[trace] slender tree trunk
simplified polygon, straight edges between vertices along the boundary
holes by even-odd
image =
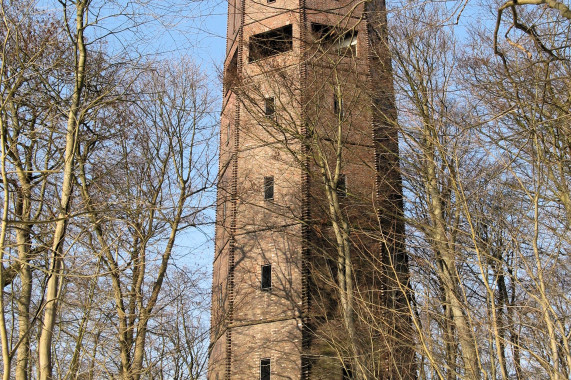
[[[19,259],[21,263],[21,267],[19,273],[21,284],[21,290],[18,299],[19,347],[17,351],[16,380],[27,380],[29,371],[30,347],[30,307],[32,288],[32,277],[29,265],[29,250],[30,246],[29,231],[29,227],[25,226],[20,226],[16,234],[18,247]]]
[[[553,373],[551,375],[554,380],[559,380],[561,377],[559,351],[557,347],[558,342],[555,335],[554,326],[551,316],[549,301],[547,299],[542,267],[538,243],[539,239],[539,203],[540,193],[538,188],[533,198],[534,214],[534,235],[532,241],[532,245],[537,271],[537,285],[539,293],[538,300],[542,309],[542,315],[547,329],[549,340],[548,344],[551,350],[551,365],[553,369]]]
[[[505,342],[507,342],[505,320],[505,313],[507,306],[507,293],[505,283],[505,278],[502,266],[503,262],[495,264],[501,268],[495,269],[496,273],[495,276],[498,289],[498,307],[497,311],[496,324],[498,332],[497,343],[496,341],[503,378],[507,379],[509,374],[507,366],[506,350],[506,346]]]
[[[171,257],[184,208],[187,196],[187,181],[179,177],[180,191],[181,191],[177,205],[177,212],[171,223],[171,232],[169,238],[161,258],[161,263],[146,306],[140,309],[139,320],[137,326],[137,335],[135,343],[135,352],[133,357],[133,361],[130,372],[134,380],[140,380],[143,366],[143,362],[146,343],[147,325],[158,299],[162,286],[170,258]]]
[[[121,287],[120,274],[120,270],[103,235],[102,228],[98,221],[97,215],[91,206],[91,202],[85,186],[85,174],[81,168],[82,193],[89,212],[91,221],[94,227],[95,232],[103,252],[103,259],[109,269],[113,290],[113,294],[115,302],[115,307],[118,317],[118,334],[121,365],[124,380],[129,378],[129,369],[131,361],[130,350],[132,346],[132,339],[133,329],[132,324],[128,324],[128,317],[125,312],[124,295]]]
[[[507,322],[509,327],[510,335],[510,342],[512,346],[512,351],[514,364],[515,368],[516,380],[523,380],[523,371],[521,363],[520,343],[519,334],[516,329],[518,328],[515,324],[513,307],[515,302],[515,296],[516,292],[515,285],[515,281],[512,268],[508,267],[508,273],[511,279],[510,283],[511,295],[507,311]]]
[[[133,362],[130,370],[130,374],[133,380],[139,380],[141,377],[143,367],[144,351],[146,345],[147,327],[148,319],[149,317],[146,312],[143,312],[139,321],[137,331],[137,336],[135,340],[135,351],[133,357]]]
[[[27,380],[29,372],[30,350],[30,309],[32,290],[32,276],[31,269],[29,265],[31,244],[31,225],[24,222],[30,222],[31,208],[31,186],[29,178],[21,164],[17,162],[16,169],[20,184],[16,203],[15,212],[19,219],[24,223],[16,228],[16,238],[18,254],[20,265],[19,275],[21,283],[21,287],[20,294],[18,298],[18,315],[19,337],[17,353],[16,373],[15,374],[17,380]]]
[[[62,181],[58,219],[56,223],[51,251],[46,294],[44,304],[44,315],[38,347],[39,365],[39,380],[52,380],[52,365],[51,348],[59,301],[60,278],[62,274],[62,257],[70,207],[72,198],[73,176],[77,139],[80,120],[80,107],[84,85],[87,54],[83,33],[85,26],[84,22],[88,1],[77,1],[76,6],[76,49],[75,84],[67,121],[66,142],[64,157],[63,179]]]
[[[0,231],[0,284],[4,284],[4,265],[3,265],[6,248],[6,239],[8,224],[9,193],[6,166],[6,133],[7,133],[5,124],[0,117],[1,153],[1,172],[4,191],[4,195],[2,217]],[[6,328],[4,296],[3,291],[0,294],[0,337],[2,349],[3,372],[2,376],[3,380],[9,380],[11,372],[11,358],[9,348],[8,333]]]
[[[446,226],[442,204],[441,193],[438,187],[438,180],[434,152],[434,143],[429,124],[425,125],[425,153],[426,157],[425,178],[425,185],[427,192],[430,217],[433,224],[428,232],[437,254],[442,259],[442,265],[438,266],[440,279],[446,296],[447,305],[450,309],[451,316],[456,329],[461,347],[461,354],[467,373],[471,379],[480,379],[481,375],[477,351],[471,328],[464,314],[462,303],[457,293],[460,282],[456,267],[456,260],[454,247],[447,237]],[[425,109],[425,115],[430,114]]]
[[[457,347],[452,316],[451,312],[451,308],[446,306],[449,302],[446,302],[446,294],[443,295],[444,303],[443,301],[445,318],[444,323],[444,333],[446,362],[448,366],[446,373],[446,380],[455,380],[457,371],[456,365],[457,351]]]
[[[3,367],[3,372],[2,376],[3,380],[7,380],[10,378],[11,366],[11,358],[9,350],[9,343],[8,334],[6,326],[4,297],[3,290],[5,278],[4,277],[4,258],[6,253],[6,238],[8,226],[8,213],[10,196],[9,189],[6,164],[7,156],[7,127],[4,122],[4,118],[0,114],[0,140],[1,148],[0,165],[3,187],[2,219],[0,223],[0,283],[2,287],[0,293],[0,339]],[[5,35],[2,47],[2,58],[6,57],[6,50],[8,47],[8,41],[11,33],[11,29],[6,22],[3,6],[2,9],[2,15],[4,19]],[[7,70],[6,63],[6,59],[2,59],[0,71],[0,81],[4,80]],[[0,109],[4,109],[6,100],[2,99],[2,104],[0,104]],[[9,92],[8,98],[12,95]]]
[[[97,282],[97,277],[91,281],[91,282],[87,299],[87,303],[84,309],[83,315],[80,323],[75,342],[74,352],[69,367],[69,375],[65,378],[73,379],[77,379],[80,366],[80,358],[83,345],[83,340],[88,326],[87,326],[90,319]],[[101,260],[97,265],[96,275],[99,273]]]
[[[322,181],[329,206],[328,211],[336,241],[337,255],[337,278],[341,308],[343,315],[343,320],[347,333],[353,360],[352,364],[356,367],[355,375],[357,379],[368,379],[367,367],[363,360],[357,340],[354,317],[354,299],[355,295],[353,267],[351,255],[350,226],[342,212],[337,191],[337,185],[341,172],[343,142],[342,137],[342,124],[339,119],[338,124],[334,170],[329,170],[326,153],[321,149],[319,140],[314,147],[316,155],[315,159],[321,173]],[[336,95],[341,105],[342,99],[337,88]]]

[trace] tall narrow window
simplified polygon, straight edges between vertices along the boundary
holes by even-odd
[[[269,98],[265,98],[265,115],[267,118],[271,118],[274,117],[275,113],[275,98],[273,97],[267,97]]]
[[[266,264],[261,267],[261,289],[264,290],[270,290],[272,285],[271,272],[271,264]]]
[[[226,145],[229,145],[230,141],[231,129],[231,124],[229,123],[227,124],[226,135]]]
[[[342,119],[344,117],[343,104],[343,100],[340,94],[336,92],[334,95],[334,102],[333,106],[335,115]]]
[[[237,57],[237,50],[233,56],[231,60],[226,68],[224,75],[223,83],[224,87],[224,94],[231,90],[238,84]]]
[[[271,362],[269,358],[265,358],[260,360],[260,380],[271,380]]]
[[[224,303],[223,292],[223,286],[220,284],[218,287],[218,303],[220,307],[223,307]]]
[[[336,190],[338,197],[344,198],[347,197],[347,190],[346,175],[344,174],[339,174],[339,175],[336,186]]]
[[[353,378],[353,373],[352,368],[350,363],[343,363],[342,375],[342,379],[345,380],[352,380]]]
[[[329,273],[331,276],[332,282],[336,284],[337,283],[338,273],[338,265],[337,261],[331,258],[327,258],[326,262],[327,268],[328,266]]]
[[[268,176],[264,177],[264,199],[269,200],[273,200],[274,198],[274,177],[272,176]]]

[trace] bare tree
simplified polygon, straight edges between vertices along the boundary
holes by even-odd
[[[569,243],[568,168],[569,151],[567,142],[569,113],[569,65],[568,32],[569,20],[567,7],[557,2],[549,2],[545,10],[517,4],[506,4],[499,8],[494,35],[482,40],[494,47],[495,56],[484,55],[478,48],[468,66],[474,79],[471,84],[483,95],[481,115],[495,120],[486,124],[485,135],[489,151],[500,151],[499,161],[506,172],[504,185],[517,195],[518,208],[506,210],[520,215],[521,223],[512,224],[510,228],[516,257],[512,265],[506,267],[510,271],[516,299],[529,305],[529,309],[519,309],[517,315],[521,324],[520,331],[526,332],[547,343],[539,345],[521,340],[523,335],[513,334],[519,341],[512,340],[514,357],[518,358],[515,367],[518,377],[525,377],[524,373],[539,371],[533,367],[537,365],[553,379],[569,377],[570,363],[567,318],[568,304],[564,289],[565,283],[560,274],[568,265],[566,252]],[[502,15],[509,10],[513,18],[506,22]],[[522,361],[522,350],[534,359]],[[485,96],[495,96],[499,101],[491,103]],[[491,75],[486,81],[482,81],[483,75]],[[531,331],[524,327],[529,324],[533,325]],[[528,280],[532,283],[531,287],[524,285]],[[475,65],[476,60],[484,64]]]
[[[2,2],[2,104],[0,111],[2,134],[2,173],[3,207],[0,281],[4,289],[1,301],[2,358],[4,378],[93,378],[116,375],[117,370],[107,363],[118,352],[111,326],[118,322],[110,305],[127,303],[128,326],[120,332],[131,339],[131,345],[124,346],[122,352],[135,358],[126,362],[125,375],[137,378],[154,363],[145,363],[148,324],[155,327],[155,305],[166,303],[170,296],[161,292],[162,284],[168,273],[168,265],[181,251],[174,240],[189,227],[206,223],[203,212],[209,205],[207,193],[211,182],[212,122],[211,105],[204,80],[196,69],[186,62],[183,75],[173,67],[147,64],[128,59],[128,50],[115,57],[104,41],[125,29],[135,33],[141,21],[138,14],[116,13],[100,18],[102,4],[89,1],[59,2],[61,13],[38,10],[33,1]],[[108,293],[106,287],[114,278],[127,284],[124,299]],[[198,338],[187,347],[196,352],[194,376],[201,372],[202,349]],[[113,24],[110,29],[100,28],[108,17],[124,18],[130,22]],[[205,326],[188,324],[187,334],[196,334]],[[127,254],[115,260],[114,253]],[[171,354],[166,361],[180,359]],[[15,368],[10,364],[18,356]]]
[[[129,104],[121,118],[130,123],[130,128],[116,131],[109,145],[122,153],[116,159],[102,165],[98,164],[100,157],[96,148],[97,142],[86,144],[81,153],[79,179],[82,195],[94,233],[95,250],[101,252],[103,262],[109,274],[113,290],[112,297],[117,316],[116,326],[121,356],[121,377],[139,379],[145,372],[144,362],[149,324],[153,324],[155,308],[161,297],[161,291],[169,265],[176,250],[176,239],[180,232],[205,223],[203,211],[210,206],[204,194],[211,185],[211,103],[205,80],[194,66],[187,62],[169,65],[163,62],[163,70],[153,72],[136,84],[139,96],[135,105]],[[105,134],[106,122],[97,127]]]
[[[33,228],[36,223],[49,221],[47,210],[51,209],[48,179],[60,163],[61,156],[56,151],[58,140],[54,135],[60,120],[56,105],[44,91],[43,80],[50,80],[54,85],[65,84],[62,61],[65,56],[64,39],[56,20],[48,16],[38,16],[32,3],[16,2],[9,8],[3,2],[2,7],[3,24],[2,85],[2,99],[1,116],[4,156],[3,167],[4,209],[2,254],[17,251],[16,259],[5,257],[2,261],[10,264],[2,270],[2,287],[16,285],[18,316],[18,336],[12,349],[7,341],[3,342],[4,376],[10,376],[10,364],[13,354],[18,354],[16,373],[17,379],[26,379],[28,375],[32,318],[31,309],[32,281],[31,260],[46,252],[43,238],[49,239],[49,235],[37,238],[42,227]],[[6,316],[6,309],[2,308],[2,317]],[[46,130],[47,139],[42,137]]]
[[[422,376],[445,378],[523,378],[540,374],[554,378],[564,378],[568,372],[565,326],[556,322],[566,320],[565,282],[557,272],[568,265],[561,255],[568,243],[565,210],[566,169],[557,162],[567,155],[559,136],[563,136],[560,121],[568,118],[567,91],[561,91],[568,77],[566,18],[548,9],[547,14],[555,16],[548,21],[539,9],[524,10],[517,4],[501,9],[496,29],[483,27],[474,32],[470,47],[454,40],[446,8],[427,3],[402,12],[406,20],[396,18],[393,50],[401,128],[407,149],[403,151],[407,222],[411,227],[408,238],[414,264],[411,279],[415,292],[416,310],[411,310],[418,333]],[[506,24],[500,15],[508,8],[514,17]]]

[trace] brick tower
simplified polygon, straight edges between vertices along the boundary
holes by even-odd
[[[398,168],[398,147],[390,66],[384,43],[385,0],[361,2],[349,0],[229,0],[226,60],[224,64],[224,97],[221,121],[220,158],[212,300],[211,347],[208,380],[339,379],[414,379],[413,341],[406,306],[407,263],[402,244],[403,233],[401,183]]]

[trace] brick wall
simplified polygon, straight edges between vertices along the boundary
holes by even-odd
[[[320,136],[317,143],[333,165],[335,154],[334,143],[339,120],[333,109],[334,91],[343,93],[344,114],[342,132],[344,143],[342,172],[346,175],[348,196],[342,200],[343,213],[355,227],[353,238],[355,270],[359,277],[356,287],[367,292],[376,291],[371,299],[380,304],[383,278],[377,269],[383,265],[379,237],[379,209],[389,222],[401,213],[400,203],[390,201],[399,198],[400,180],[391,165],[398,164],[398,157],[379,156],[374,125],[379,126],[372,104],[370,54],[367,25],[362,16],[363,5],[344,0],[276,0],[272,3],[254,0],[244,0],[229,5],[230,9],[246,10],[240,14],[229,13],[227,74],[233,70],[237,80],[225,80],[224,106],[221,119],[220,174],[217,209],[216,248],[213,274],[211,350],[208,376],[210,380],[233,379],[259,379],[260,359],[271,359],[272,379],[300,379],[307,375],[312,379],[341,379],[344,351],[342,345],[346,338],[339,315],[335,284],[326,258],[336,259],[335,240],[331,229],[320,170],[311,157],[304,156],[301,142],[308,130]],[[311,22],[335,26],[341,31],[352,30],[357,36],[356,57],[349,54],[344,58],[324,53],[311,41]],[[249,37],[291,24],[293,35],[292,50],[253,62],[249,58]],[[261,266],[272,264],[272,290],[261,290]],[[264,115],[264,100],[267,96],[276,98],[276,116],[269,118]],[[274,176],[274,199],[264,200],[264,178],[268,176]],[[403,233],[402,224],[396,222],[383,227],[394,238]],[[385,80],[383,93],[392,94],[391,82]],[[304,182],[304,163],[310,164],[308,182]],[[236,68],[231,70],[231,60],[236,55]],[[396,139],[396,132],[391,130],[386,136]],[[396,153],[398,145],[392,144],[389,149]],[[303,310],[308,299],[313,306]],[[380,157],[385,157],[382,165],[375,161]],[[372,332],[363,324],[362,332]]]

